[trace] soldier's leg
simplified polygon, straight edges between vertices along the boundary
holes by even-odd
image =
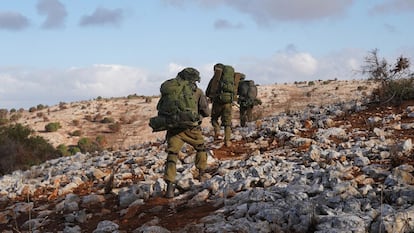
[[[246,112],[246,117],[248,122],[251,122],[253,119],[252,111],[253,107],[252,106],[248,106],[250,107],[247,107]]]
[[[240,106],[240,124],[243,128],[246,124],[247,118],[246,109],[245,107]]]
[[[218,120],[221,115],[221,109],[220,105],[216,102],[213,102],[211,117],[211,121],[214,131],[214,138],[217,139],[220,134],[220,124]]]
[[[204,173],[207,166],[207,154],[204,141],[204,136],[202,135],[202,131],[200,126],[199,126],[192,129],[188,130],[185,131],[185,136],[183,136],[183,140],[187,143],[194,147],[196,151],[195,160],[195,165],[196,167],[199,171],[199,179],[201,182],[201,177]]]
[[[171,136],[167,134],[167,143],[168,145],[166,150],[168,154],[166,164],[165,162],[164,179],[167,183],[167,187],[166,198],[170,198],[174,197],[175,184],[176,180],[176,164],[178,160],[178,154],[184,143],[181,138],[179,133],[178,134]]]
[[[223,107],[222,122],[223,127],[224,125],[224,133],[225,131],[224,141],[226,146],[230,146],[231,144],[230,140],[231,136],[232,114],[232,105],[230,104],[225,104]]]

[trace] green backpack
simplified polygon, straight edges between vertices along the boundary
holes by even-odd
[[[207,96],[214,99],[217,98],[220,102],[225,103],[230,103],[234,100],[235,90],[235,75],[234,68],[229,65],[225,65],[218,63],[220,64],[216,64],[214,77],[210,81],[207,88],[206,93]]]
[[[238,89],[238,93],[239,97],[238,98],[238,102],[241,106],[245,107],[246,106],[253,106],[259,104],[260,100],[257,99],[257,87],[254,82],[253,80],[242,80],[239,82]]]
[[[158,115],[151,118],[149,124],[153,131],[154,132],[172,129],[185,129],[197,126],[200,119],[198,112],[198,105],[197,100],[195,100],[194,92],[192,86],[195,85],[179,76],[177,77],[166,81],[160,86],[161,97],[157,105]]]

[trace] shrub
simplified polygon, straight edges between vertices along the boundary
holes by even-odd
[[[57,149],[57,150],[61,157],[62,156],[69,156],[71,155],[70,151],[69,151],[67,146],[63,144],[59,144],[61,145],[58,145],[56,149]]]
[[[106,147],[108,143],[106,137],[102,135],[98,135],[95,140],[96,140],[96,141],[100,148],[102,148]]]
[[[34,112],[38,109],[35,107],[30,107],[29,110],[29,112]]]
[[[37,105],[37,110],[42,110],[46,107],[44,105],[40,104]]]
[[[6,127],[0,127],[0,174],[6,174],[18,169],[28,169],[30,166],[39,164],[47,160],[57,158],[58,153],[54,147],[43,138],[39,136],[33,136],[33,130],[20,124],[14,124]]]
[[[48,123],[45,127],[46,132],[56,132],[60,127],[61,129],[61,126],[59,122],[50,122],[52,123]]]
[[[315,83],[314,81],[309,81],[308,84],[308,86],[312,86],[316,84]]]
[[[69,134],[72,136],[81,136],[82,135],[82,131],[80,130],[76,130],[72,132]]]
[[[71,155],[75,155],[76,153],[81,152],[80,148],[76,146],[71,146],[73,147],[69,147],[69,149],[68,149]]]
[[[97,142],[92,140],[92,139],[85,137],[84,137],[80,139],[77,144],[78,147],[82,153],[89,152],[101,151],[102,149]]]
[[[362,74],[368,74],[368,79],[380,84],[378,88],[374,90],[371,98],[375,101],[377,101],[383,104],[387,103],[398,104],[403,100],[414,99],[414,74],[410,70],[410,63],[409,59],[402,56],[399,57],[394,65],[390,65],[384,58],[380,59],[378,56],[378,50],[374,48],[365,59],[365,64],[362,68]]]
[[[113,123],[116,121],[111,117],[105,117],[99,122],[104,123]]]
[[[60,102],[59,105],[59,109],[62,110],[63,110],[68,108],[66,103],[64,102]]]

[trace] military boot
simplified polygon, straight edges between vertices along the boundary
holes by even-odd
[[[173,198],[174,196],[175,187],[175,183],[168,181],[167,182],[167,188],[165,196],[167,198]]]

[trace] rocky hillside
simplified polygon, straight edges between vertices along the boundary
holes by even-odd
[[[20,120],[36,127],[39,134],[46,136],[55,144],[72,143],[77,139],[67,133],[81,126],[84,134],[94,136],[100,132],[111,137],[110,150],[99,153],[78,154],[49,161],[25,171],[18,171],[0,178],[0,229],[7,232],[265,232],[414,232],[414,158],[412,142],[414,138],[414,101],[408,101],[398,106],[372,106],[366,102],[373,85],[363,81],[333,81],[310,84],[284,84],[258,87],[263,104],[258,108],[257,120],[239,128],[236,113],[231,147],[223,147],[221,143],[213,140],[207,118],[203,124],[203,129],[209,150],[209,172],[204,183],[194,179],[196,172],[193,165],[194,151],[189,147],[183,148],[178,167],[176,198],[170,199],[162,198],[166,185],[162,178],[163,167],[166,156],[162,133],[152,134],[147,125],[148,118],[154,114],[156,98],[149,102],[144,98],[97,100],[66,104],[67,108],[51,107],[45,120],[29,113]],[[98,114],[134,119],[124,124],[117,134],[110,132],[99,122],[86,120]],[[56,134],[42,132],[45,121],[60,121],[63,126]],[[83,122],[77,126],[72,125],[74,118]]]
[[[56,147],[60,144],[71,145],[76,145],[80,138],[85,137],[95,138],[99,135],[104,136],[107,140],[106,148],[111,150],[126,149],[137,144],[149,142],[164,138],[164,132],[152,133],[148,123],[149,118],[157,114],[156,107],[159,97],[149,97],[132,95],[127,98],[97,98],[93,100],[68,103],[61,102],[57,105],[30,112],[26,111],[21,112],[21,117],[15,122],[28,125],[35,130],[37,134],[45,138]],[[351,81],[319,81],[290,84],[281,84],[258,86],[258,96],[264,103],[256,108],[257,119],[279,113],[299,110],[310,104],[320,106],[328,104],[344,102],[354,99],[363,100],[369,96],[375,84],[365,80],[353,80]],[[45,132],[45,126],[53,122],[58,122],[62,128],[55,132]],[[234,105],[234,125],[238,125],[238,108]],[[120,124],[119,130],[110,130],[111,122]],[[210,128],[210,119],[205,117],[203,127]],[[103,119],[111,119],[106,121]]]

